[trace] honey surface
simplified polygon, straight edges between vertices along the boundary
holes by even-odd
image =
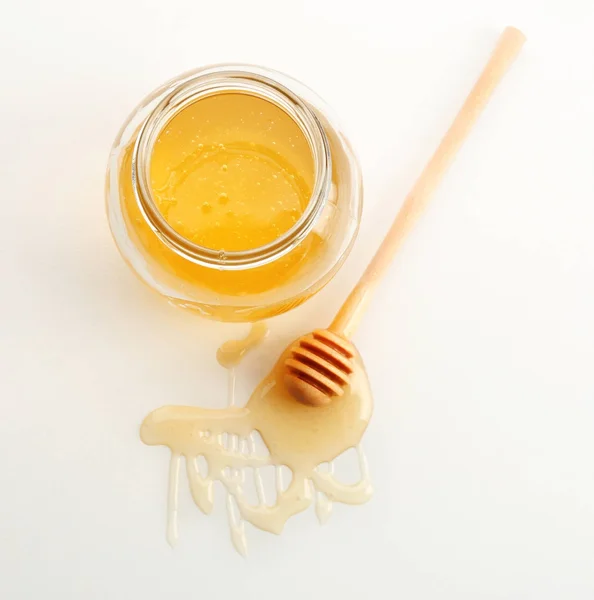
[[[151,181],[156,202],[161,213],[177,232],[195,243],[215,250],[236,251],[252,249],[273,241],[292,227],[302,214],[310,199],[314,180],[313,160],[307,140],[294,120],[277,106],[261,98],[239,93],[228,93],[215,95],[196,101],[172,118],[157,139],[151,159]]]
[[[151,158],[151,182],[157,207],[173,228],[191,241],[218,250],[237,251],[256,247],[274,240],[297,221],[309,201],[314,177],[312,156],[306,140],[296,123],[279,108],[264,100],[241,94],[223,94],[198,101],[175,116],[160,134]],[[131,175],[132,145],[123,154],[119,186],[126,223],[136,245],[171,276],[186,286],[188,294],[195,287],[208,289],[218,294],[240,297],[266,293],[293,281],[314,265],[324,246],[323,238],[314,231],[289,253],[264,266],[236,271],[223,271],[195,264],[176,254],[153,232],[142,215],[134,194]]]

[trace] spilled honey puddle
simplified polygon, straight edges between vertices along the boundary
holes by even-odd
[[[289,395],[283,385],[283,364],[289,353],[289,348],[283,352],[273,369],[257,387],[244,407],[235,404],[236,368],[247,353],[263,341],[269,331],[263,323],[256,323],[244,339],[225,342],[217,352],[217,360],[228,372],[227,398],[228,406],[222,410],[183,406],[164,406],[150,413],[142,423],[140,434],[144,444],[168,446],[171,451],[169,482],[167,539],[172,546],[178,539],[177,513],[180,479],[183,462],[194,502],[203,513],[209,514],[213,508],[215,480],[221,482],[226,490],[226,504],[232,543],[237,551],[245,556],[247,552],[245,521],[264,531],[280,534],[289,517],[305,510],[314,502],[318,520],[323,524],[330,516],[333,503],[362,504],[370,498],[372,491],[365,458],[359,444],[371,416],[373,405],[366,372],[358,353],[354,358],[355,369],[344,395],[327,406],[313,407],[300,404]],[[343,484],[336,479],[332,461],[351,448],[356,448],[361,479],[354,485]],[[276,499],[272,505],[267,504],[265,488],[260,470],[267,466],[275,466]],[[246,497],[246,469],[251,469],[258,502],[250,503]],[[269,453],[259,452],[256,441],[259,433]],[[283,479],[283,467],[290,469],[292,476],[287,488]],[[199,459],[205,459],[207,474],[201,474],[198,464]]]

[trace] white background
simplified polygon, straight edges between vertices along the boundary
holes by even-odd
[[[0,24],[0,151],[2,228],[0,262],[0,599],[16,599],[306,598],[493,599],[590,600],[594,595],[594,10],[591,0],[401,1],[161,0],[43,1],[3,0]],[[215,345],[246,328],[205,322],[170,306],[139,283],[119,257],[105,222],[103,192],[107,152],[124,118],[145,94],[172,75],[205,63],[231,61],[261,63],[290,73],[318,91],[339,113],[363,164],[366,198],[361,233],[347,265],[324,292],[297,311],[272,323],[272,340],[244,366],[242,393],[268,368],[277,350],[296,334],[326,324],[371,255],[405,195],[485,62],[503,26],[517,25],[529,37],[523,53],[502,84],[427,211],[401,251],[356,338],[375,389],[376,410],[365,440],[376,493],[369,505],[339,508],[322,529],[311,511],[292,520],[280,539],[248,528],[251,557],[246,561],[233,552],[221,503],[212,517],[204,517],[182,496],[179,546],[171,551],[164,539],[167,451],[141,445],[137,427],[147,412],[167,402],[222,406],[225,375],[213,359]]]

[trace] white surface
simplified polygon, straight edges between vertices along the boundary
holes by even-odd
[[[2,205],[0,395],[0,595],[2,599],[258,598],[549,599],[590,600],[594,595],[594,13],[592,1],[464,1],[434,2],[228,0],[224,2],[37,1],[4,3],[0,25]],[[312,511],[290,523],[281,539],[249,530],[251,557],[246,562],[232,552],[221,503],[212,517],[204,517],[182,497],[179,547],[173,552],[164,541],[167,451],[141,445],[136,432],[146,412],[166,402],[222,404],[224,374],[214,363],[213,346],[244,329],[208,323],[172,308],[142,286],[120,260],[107,228],[103,204],[104,169],[110,144],[126,115],[148,91],[176,73],[204,63],[232,60],[261,63],[289,72],[312,86],[340,113],[362,160],[367,200],[360,237],[347,266],[325,292],[292,315],[273,323],[273,340],[261,356],[246,363],[245,382],[256,380],[272,359],[273,351],[301,330],[325,324],[375,248],[402,199],[452,117],[506,24],[520,26],[529,38],[524,52],[502,85],[418,227],[403,248],[356,340],[367,362],[376,396],[376,413],[364,441],[377,494],[366,507],[338,507],[327,526],[319,528]]]

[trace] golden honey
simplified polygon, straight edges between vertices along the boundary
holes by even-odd
[[[250,95],[233,93],[211,96],[192,104],[171,120],[157,139],[151,162],[151,182],[159,210],[177,232],[199,245],[217,250],[236,251],[252,249],[272,242],[291,228],[303,213],[312,194],[314,174],[313,159],[307,140],[295,122],[281,109],[270,102]]]
[[[253,321],[278,314],[303,302],[330,280],[348,254],[358,228],[362,198],[359,167],[348,143],[314,94],[283,74],[257,68],[223,66],[201,70],[173,81],[155,92],[133,113],[115,142],[108,171],[108,213],[114,238],[123,256],[142,280],[180,306],[193,309],[205,315],[227,321]]]

